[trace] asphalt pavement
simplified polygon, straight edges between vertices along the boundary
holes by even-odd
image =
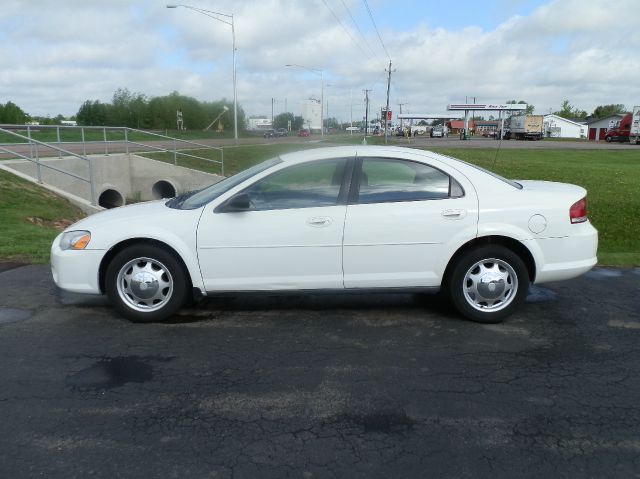
[[[205,302],[162,324],[131,324],[117,317],[105,299],[61,293],[54,285],[47,265],[13,266],[0,273],[0,477],[246,478],[413,477],[453,478],[576,477],[631,478],[640,476],[640,269],[598,268],[575,280],[532,288],[523,310],[500,325],[481,325],[461,320],[439,296],[393,295],[237,297]]]

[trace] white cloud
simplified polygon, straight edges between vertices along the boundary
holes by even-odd
[[[477,27],[452,31],[429,27],[428,9],[406,14],[424,16],[413,30],[382,32],[396,71],[392,77],[391,104],[406,103],[409,111],[444,111],[447,104],[473,95],[480,101],[529,100],[541,112],[556,109],[566,97],[575,105],[590,112],[597,104],[624,103],[628,108],[640,102],[640,85],[630,80],[640,71],[640,30],[634,26],[635,0],[619,0],[614,10],[609,1],[556,0],[542,6],[527,16],[514,16],[488,32]],[[232,98],[231,73],[231,27],[186,9],[166,10],[164,0],[112,1],[108,2],[4,0],[0,16],[0,102],[14,101],[31,114],[74,114],[85,99],[108,101],[118,86],[154,96],[177,90],[204,100]],[[368,44],[378,52],[377,58],[355,46],[322,1],[247,0],[230,3],[212,0],[200,2],[204,8],[235,14],[238,64],[238,100],[249,114],[271,114],[271,97],[276,99],[275,113],[282,111],[286,97],[288,109],[297,114],[301,99],[321,95],[319,78],[303,70],[283,67],[289,63],[324,69],[329,113],[348,120],[351,91],[354,99],[354,117],[363,115],[363,88],[373,88],[372,112],[383,104],[386,91],[384,55],[375,36],[367,37]],[[326,0],[355,38],[361,40],[338,0]],[[375,15],[384,15],[385,5],[371,2]],[[352,1],[348,4],[355,13],[360,3]],[[361,26],[366,32],[368,18],[362,16]],[[482,8],[475,2],[463,8]]]

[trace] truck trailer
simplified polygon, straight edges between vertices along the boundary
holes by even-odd
[[[543,138],[544,119],[544,115],[537,115],[527,114],[525,115],[514,115],[509,118],[505,130],[504,139],[529,140],[539,140]]]

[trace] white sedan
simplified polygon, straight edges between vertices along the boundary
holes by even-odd
[[[569,279],[586,272],[596,264],[597,233],[586,217],[586,190],[575,185],[537,181],[511,181],[462,161],[427,151],[393,147],[353,146],[305,150],[271,159],[199,191],[184,194],[172,199],[143,203],[102,212],[73,224],[53,241],[51,263],[54,280],[61,289],[90,294],[107,294],[119,313],[133,321],[161,321],[173,315],[189,298],[230,292],[285,291],[418,291],[443,289],[462,316],[480,322],[498,322],[524,303],[529,284]]]

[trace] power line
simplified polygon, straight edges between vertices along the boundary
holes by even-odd
[[[368,4],[367,0],[363,0],[363,2],[368,12],[370,18],[384,51],[389,59],[391,58],[385,46],[374,19],[370,8]]]
[[[341,2],[351,19],[353,24],[360,35],[360,36],[364,42],[364,43],[373,54],[376,58],[376,59],[380,61],[380,59],[367,40],[362,31],[358,25],[355,19],[350,10],[345,2],[345,0],[341,0]]]
[[[363,54],[369,58],[371,58],[370,54],[367,53],[351,34],[349,31],[343,24],[339,18],[331,8],[327,2],[326,0],[322,0],[325,5],[330,12],[338,23],[347,34],[352,41],[360,50]]]

